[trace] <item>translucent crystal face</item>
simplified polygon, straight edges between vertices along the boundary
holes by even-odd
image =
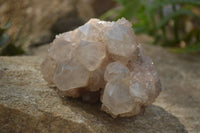
[[[81,62],[89,71],[93,71],[99,67],[99,66],[102,62],[106,55],[105,47],[104,44],[103,44],[99,42],[91,42],[81,41],[77,50],[77,57],[80,63]]]
[[[134,104],[133,103],[133,98],[130,96],[129,91],[129,86],[128,86],[120,80],[113,80],[115,81],[111,81],[106,84],[103,97],[102,100],[103,104],[107,107],[112,114],[117,115],[129,112],[131,111]]]
[[[93,102],[98,100],[99,96],[102,103],[102,109],[114,117],[120,116],[122,117],[127,116],[131,116],[139,114],[141,109],[153,102],[160,92],[160,82],[155,69],[151,60],[142,54],[140,49],[141,49],[137,42],[130,22],[123,18],[115,22],[111,22],[101,21],[97,19],[92,19],[82,26],[74,30],[56,36],[56,38],[50,46],[47,58],[45,60],[42,64],[41,69],[44,78],[48,83],[56,85],[59,91],[59,94],[72,97],[81,97],[85,101]]]
[[[130,27],[132,27],[132,25],[129,21],[124,18],[120,18],[122,19],[117,20],[117,23],[123,25]]]
[[[128,57],[132,54],[133,54],[137,47],[137,44],[135,39],[133,38],[134,34],[133,30],[129,27],[124,25],[118,24],[116,24],[106,32],[105,33],[105,43],[107,44],[108,48],[108,50],[111,54],[120,56],[124,57]]]
[[[140,99],[144,99],[145,101],[148,100],[148,95],[146,94],[148,94],[145,86],[139,82],[135,82],[131,83],[129,91],[131,96],[132,94],[132,96],[137,98]]]
[[[153,63],[151,59],[147,57],[143,56],[142,55],[141,60],[139,63],[135,64],[135,69],[131,72],[130,77],[131,75],[130,81],[131,87],[131,91],[130,91],[132,95],[133,96],[137,99],[144,103],[145,104],[150,103],[154,100],[156,96],[157,98],[158,92],[160,92],[161,87],[159,81],[159,77],[158,79],[157,73],[153,65]]]
[[[121,63],[119,62],[113,62],[109,64],[108,65],[106,69],[104,77],[106,81],[110,81],[118,79],[121,80],[128,78],[129,78],[129,74],[130,72],[128,68]]]
[[[57,69],[54,75],[54,82],[57,87],[61,90],[64,91],[72,89],[74,89],[87,86],[87,85],[89,78],[90,73],[89,72],[84,66],[77,61],[75,60],[70,60],[69,62],[65,63],[58,64]]]
[[[97,26],[94,21],[90,21],[92,22],[89,22],[84,25],[79,27],[77,31],[77,37],[78,35],[80,39],[90,41],[98,41],[100,39],[99,36],[99,35],[101,31]]]
[[[69,42],[63,39],[56,39],[58,40],[54,40],[53,44],[51,44],[51,47],[49,49],[49,56],[53,59],[58,62],[66,61],[72,58],[72,56],[76,47],[76,46],[73,45]]]

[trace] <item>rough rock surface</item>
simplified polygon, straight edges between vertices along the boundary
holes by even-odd
[[[192,133],[196,133],[200,132],[200,89],[200,73],[199,69],[200,65],[199,56],[180,56],[171,54],[161,48],[150,46],[145,46],[145,51],[153,60],[159,72],[164,89],[154,104],[146,108],[146,111],[142,114],[138,116],[129,118],[120,118],[114,119],[105,113],[99,110],[100,105],[84,103],[79,100],[69,99],[61,99],[53,88],[47,87],[47,83],[44,81],[40,72],[40,65],[42,61],[42,57],[0,57],[0,133],[21,132],[67,132],[72,133],[70,132],[114,133],[139,133],[143,132],[148,133],[162,132],[177,133],[183,133],[188,131]]]
[[[45,80],[50,84],[56,86],[62,96],[75,97],[73,98],[82,97],[91,102],[96,102],[91,98],[99,92],[99,96],[102,103],[102,109],[114,117],[118,116],[123,117],[133,116],[138,114],[148,105],[152,103],[159,94],[161,90],[161,84],[157,72],[151,59],[143,54],[141,47],[137,42],[131,23],[124,18],[122,18],[116,21],[102,21],[98,19],[92,18],[85,24],[72,31],[67,32],[57,35],[53,42],[51,44],[48,50],[48,55],[41,66],[41,71]]]

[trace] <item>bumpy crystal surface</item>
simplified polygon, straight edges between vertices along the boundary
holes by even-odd
[[[123,18],[115,22],[100,21],[99,19],[91,19],[84,25],[74,30],[56,36],[56,38],[52,43],[48,51],[48,54],[41,66],[41,70],[44,78],[49,84],[54,85],[58,88],[59,92],[62,96],[77,97],[82,97],[83,100],[91,102],[95,102],[96,100],[100,99],[102,103],[102,109],[114,117],[121,116],[120,117],[138,115],[144,108],[144,107],[152,103],[159,94],[161,90],[160,82],[152,61],[141,52],[140,46],[137,42],[131,23]]]

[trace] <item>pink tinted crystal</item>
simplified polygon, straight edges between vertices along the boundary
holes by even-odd
[[[138,115],[144,108],[144,107],[152,103],[159,94],[161,89],[159,78],[152,62],[148,57],[144,56],[138,43],[130,22],[123,18],[115,22],[100,21],[99,19],[91,19],[84,25],[74,30],[56,36],[56,38],[50,46],[47,57],[40,67],[44,78],[49,84],[54,84],[58,89],[62,96],[77,97],[81,97],[84,101],[95,102],[100,98],[102,105],[102,110],[110,114],[114,117],[121,116],[120,117]]]

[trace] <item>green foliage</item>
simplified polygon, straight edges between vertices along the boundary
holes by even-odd
[[[171,50],[172,52],[179,53],[196,53],[200,51],[200,43],[194,45],[188,46],[185,48],[175,48]]]
[[[200,52],[199,46],[200,42],[200,16],[193,10],[197,9],[200,13],[200,0],[114,0],[118,3],[123,7],[120,9],[113,9],[109,11],[102,16],[102,19],[106,19],[112,16],[116,16],[115,19],[120,19],[118,18],[124,17],[129,20],[133,22],[133,28],[137,34],[144,33],[154,37],[155,39],[154,43],[159,45],[166,46],[176,48],[172,51],[183,52]],[[190,32],[186,31],[187,22],[192,23],[193,27]],[[180,42],[185,42],[186,46],[183,49],[179,47]],[[167,13],[163,11],[167,6],[171,7],[170,12]]]
[[[9,40],[9,36],[8,35],[4,33],[5,34],[0,35],[0,46],[5,45],[3,44],[7,44],[5,43]]]
[[[19,30],[15,38],[14,39],[9,37],[10,36],[6,34],[6,30],[8,30],[10,28],[11,24],[11,20],[9,19],[5,25],[3,26],[5,27],[0,28],[0,49],[1,47],[0,55],[8,56],[19,55],[23,54],[25,53],[23,49],[22,48],[22,44],[17,46],[16,44],[19,39],[19,38],[21,34],[22,28],[22,26]]]
[[[6,24],[5,23],[4,27],[0,28],[0,46],[4,45],[5,44],[6,44],[9,39],[9,36],[4,32],[11,26],[11,22],[9,19]]]
[[[187,15],[193,17],[198,20],[200,21],[200,16],[197,15],[189,10],[183,9],[179,9],[181,10],[175,11],[174,12],[170,14],[166,17],[161,20],[160,21],[157,25],[157,27],[155,28],[159,29],[167,25],[170,20],[175,19],[178,17],[180,17],[184,15],[187,16]]]

